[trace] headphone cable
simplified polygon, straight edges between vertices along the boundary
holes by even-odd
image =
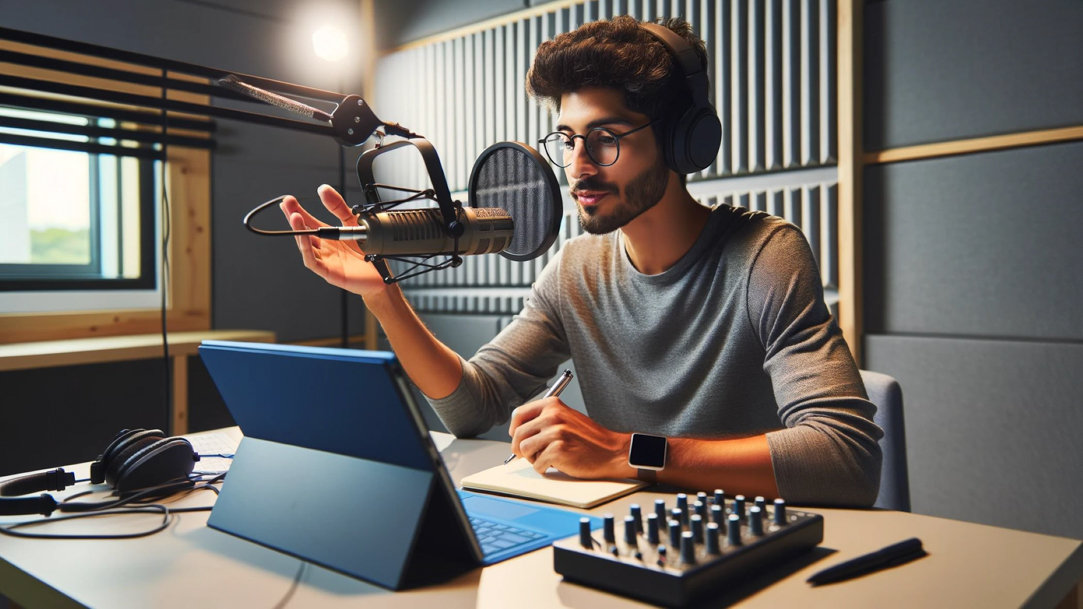
[[[46,517],[5,526],[0,526],[0,534],[23,538],[46,539],[129,539],[150,536],[167,528],[174,520],[174,514],[212,510],[211,506],[179,508],[172,509],[165,505],[157,503],[137,503],[141,499],[153,496],[157,499],[162,499],[161,493],[170,486],[176,487],[177,483],[170,485],[163,485],[142,490],[129,497],[103,502],[82,504],[67,502],[72,499],[94,491],[87,491],[68,497],[58,507],[59,511],[75,513],[54,517]],[[162,522],[149,529],[131,533],[107,534],[73,534],[27,533],[17,529],[52,523],[101,516],[139,514],[144,513],[161,513]],[[210,490],[217,493],[218,489],[209,482],[199,485],[190,480],[182,484],[192,484],[191,488],[185,489],[188,493],[199,490]],[[130,503],[135,503],[138,507],[122,507]]]

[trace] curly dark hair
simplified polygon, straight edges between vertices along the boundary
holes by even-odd
[[[590,87],[614,88],[624,92],[625,105],[630,109],[656,119],[677,116],[692,104],[691,97],[672,56],[663,44],[639,25],[639,21],[629,16],[619,16],[607,21],[592,22],[541,44],[527,76],[527,92],[533,96],[548,102],[559,110],[562,94]],[[704,43],[693,31],[690,24],[678,17],[659,22],[685,39],[695,49],[705,69],[707,65],[707,55]]]

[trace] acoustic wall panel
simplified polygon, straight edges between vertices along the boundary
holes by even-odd
[[[865,220],[864,267],[866,327],[869,333],[926,334],[1083,341],[1083,255],[1077,229],[1083,222],[1083,208],[1079,205],[1083,184],[1083,141],[867,167],[865,174],[864,207]]]
[[[864,9],[864,125],[865,148],[870,151],[918,144],[1083,124],[1083,49],[1079,33],[1083,31],[1083,3],[1066,0],[956,0],[934,3],[906,1],[866,2]]]
[[[713,100],[724,124],[723,143],[715,164],[695,177],[707,178],[763,172],[785,168],[822,166],[834,164],[836,120],[834,104],[835,44],[835,7],[831,0],[687,0],[683,2],[587,2],[521,18],[509,17],[509,22],[453,38],[420,43],[386,55],[379,60],[376,91],[370,98],[379,116],[404,124],[427,137],[443,155],[451,190],[464,190],[473,159],[489,144],[508,139],[534,143],[553,128],[553,110],[529,97],[525,90],[525,78],[538,44],[590,21],[626,13],[647,20],[680,15],[690,21],[707,45]],[[424,177],[421,167],[398,168],[393,176],[404,183],[420,183]]]
[[[873,335],[865,336],[866,368],[893,375],[900,383],[903,395],[912,507],[913,512],[1083,539],[1083,495],[1079,483],[1079,466],[1083,461],[1083,446],[1077,437],[1083,425],[1078,376],[1083,367],[1083,343],[989,340]]]

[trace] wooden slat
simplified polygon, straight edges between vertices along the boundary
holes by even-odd
[[[1078,140],[1083,140],[1083,126],[1067,127],[1008,134],[910,146],[864,153],[863,158],[864,164],[875,164],[906,161],[997,150],[1016,147],[1038,145]]]
[[[168,431],[169,435],[179,435],[187,433],[189,416],[188,399],[188,356],[172,356],[173,365],[172,374],[172,391],[173,395],[172,404],[173,409]]]
[[[862,224],[862,105],[862,38],[863,0],[839,0],[838,5],[838,146],[838,214],[839,324],[857,363],[861,364],[862,316],[861,280],[862,276],[861,228]]]
[[[17,343],[0,345],[0,371],[87,364],[162,357],[161,333],[136,335],[99,337]],[[229,340],[259,342],[272,342],[276,339],[273,332],[258,330],[207,330],[197,331],[168,332],[170,357],[196,355],[199,344],[204,340]]]

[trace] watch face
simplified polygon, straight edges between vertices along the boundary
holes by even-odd
[[[667,441],[666,437],[643,434],[633,434],[629,455],[629,464],[634,467],[641,468],[660,469],[664,467],[666,457]]]

